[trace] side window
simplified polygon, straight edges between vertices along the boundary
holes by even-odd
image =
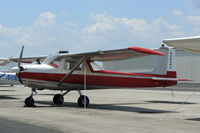
[[[63,58],[60,62],[60,68],[64,70],[69,70],[69,62],[64,59]]]
[[[64,62],[63,67],[64,70],[69,70],[69,62]]]
[[[78,63],[75,61],[71,61],[73,62],[70,62],[69,70],[73,69],[73,67]],[[81,70],[81,67],[80,64],[76,70]]]

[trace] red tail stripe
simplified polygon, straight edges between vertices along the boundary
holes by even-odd
[[[165,56],[165,54],[161,52],[149,49],[138,47],[129,47],[128,49],[132,50],[143,53],[149,54],[160,55]]]

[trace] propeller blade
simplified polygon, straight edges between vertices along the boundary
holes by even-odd
[[[18,67],[20,67],[23,54],[24,46],[23,44],[21,50],[21,51],[18,62]]]

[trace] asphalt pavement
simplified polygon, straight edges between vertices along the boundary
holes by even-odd
[[[38,95],[34,96],[35,102],[35,107],[28,107],[24,106],[24,99],[30,95],[31,89],[27,87],[19,86],[15,86],[14,88],[10,87],[0,87],[0,132],[5,133],[19,133],[23,132],[34,133],[40,132],[41,133],[55,133],[59,132],[68,133],[119,133],[128,133],[132,132],[141,133],[184,133],[200,133],[200,94],[198,86],[191,86],[181,87],[179,86],[171,88],[154,88],[120,89],[98,90],[90,90],[85,93],[90,99],[90,105],[85,109],[78,107],[77,101],[79,94],[75,91],[70,92],[65,96],[65,100],[63,104],[59,106],[53,104],[52,100],[54,95],[62,92],[46,90],[42,91],[38,91]]]

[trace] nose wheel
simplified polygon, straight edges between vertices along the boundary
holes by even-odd
[[[32,92],[30,96],[26,98],[24,102],[27,107],[33,107],[34,105],[34,100],[33,96],[37,94],[36,89],[34,89],[33,87]]]
[[[32,96],[28,97],[27,97],[24,102],[26,103],[24,104],[28,107],[33,107],[34,105],[34,100]]]

